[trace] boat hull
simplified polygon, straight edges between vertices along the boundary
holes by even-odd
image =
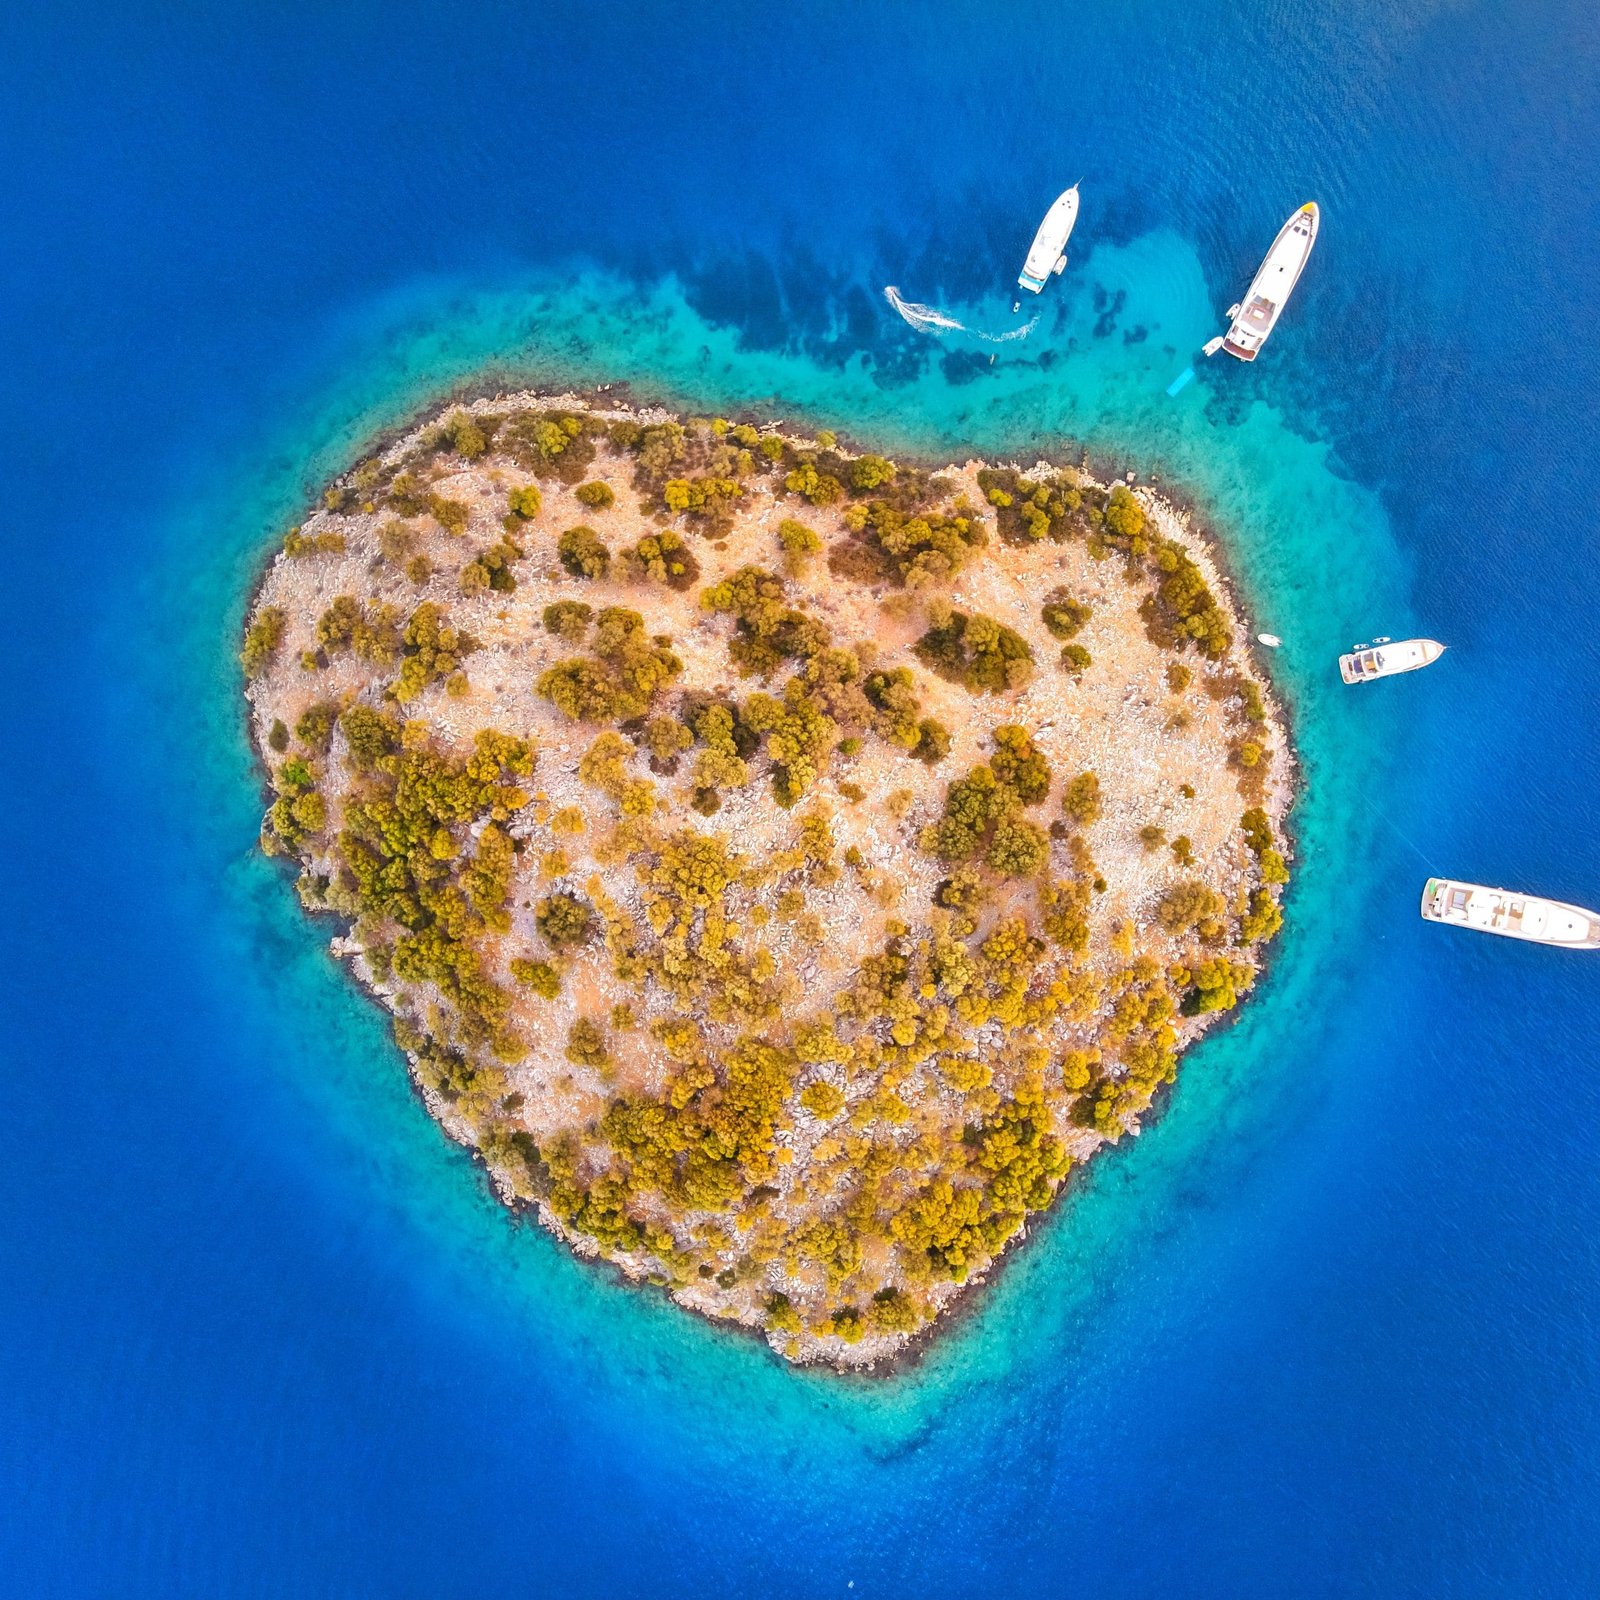
[[[1430,878],[1422,889],[1421,916],[1426,921],[1554,947],[1581,950],[1600,950],[1600,914],[1572,904],[1454,880]]]
[[[1342,680],[1348,686],[1419,670],[1436,662],[1447,647],[1437,641],[1429,639],[1412,639],[1364,649],[1339,656],[1339,667]]]
[[[1315,202],[1309,202],[1294,213],[1283,226],[1235,312],[1230,313],[1231,323],[1220,348],[1241,361],[1253,361],[1274,329],[1312,251],[1320,225],[1320,212]]]
[[[1077,189],[1076,184],[1058,197],[1047,212],[1037,231],[1017,281],[1020,288],[1036,294],[1042,291],[1051,276],[1060,272],[1065,260],[1064,252],[1077,218],[1079,199]]]

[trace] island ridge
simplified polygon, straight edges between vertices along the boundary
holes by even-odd
[[[272,560],[254,600],[242,653],[254,736],[274,788],[262,846],[299,864],[302,903],[341,922],[334,949],[387,1011],[430,1113],[481,1158],[499,1194],[568,1241],[701,1313],[757,1329],[788,1359],[870,1367],[922,1337],[1099,1147],[1136,1131],[1183,1049],[1246,993],[1280,924],[1293,759],[1285,727],[1209,551],[1165,498],[1070,467],[963,464],[936,472],[791,429],[526,392],[448,408],[343,475]]]

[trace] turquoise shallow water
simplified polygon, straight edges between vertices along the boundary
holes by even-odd
[[[1421,877],[1437,868],[1600,903],[1593,853],[1596,648],[1584,575],[1593,541],[1600,269],[1587,175],[1600,151],[1600,42],[1590,8],[1346,7],[1139,4],[1109,8],[935,6],[917,19],[806,6],[738,15],[614,6],[604,16],[343,6],[292,18],[237,4],[197,15],[93,8],[0,22],[0,189],[24,246],[0,255],[5,591],[7,910],[0,939],[8,1225],[0,1231],[0,1572],[30,1595],[863,1594],[1592,1594],[1598,1585],[1596,1376],[1595,974],[1577,962],[1440,935],[1415,919]],[[509,384],[615,380],[691,408],[815,416],[870,442],[931,454],[1075,452],[1158,475],[1218,531],[1253,618],[1286,640],[1273,662],[1306,763],[1289,936],[1238,1025],[1195,1050],[1161,1119],[1096,1166],[916,1368],[874,1383],[787,1372],[759,1347],[621,1287],[506,1216],[413,1100],[379,1018],[344,981],[254,841],[261,800],[240,720],[233,657],[252,575],[321,480],[367,442],[488,369]],[[1209,363],[1169,397],[1288,209],[1310,193],[1324,203],[1324,239],[1282,328],[1255,369]],[[1010,326],[1009,277],[1041,205],[1080,175],[1086,204],[1071,263],[1026,342],[915,334],[882,299],[887,282],[984,330]],[[1358,638],[1420,630],[1450,642],[1439,668],[1356,696],[1337,690],[1330,658]]]

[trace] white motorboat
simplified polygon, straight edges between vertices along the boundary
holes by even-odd
[[[1065,249],[1077,217],[1079,206],[1078,186],[1076,184],[1059,196],[1051,206],[1039,226],[1018,279],[1019,286],[1036,294],[1042,291],[1050,276],[1060,274],[1066,263]]]
[[[1353,652],[1339,656],[1339,666],[1342,679],[1347,684],[1358,684],[1384,677],[1417,670],[1436,662],[1448,647],[1432,639],[1419,638],[1394,642],[1387,639],[1379,640],[1375,644],[1358,646]]]
[[[1447,879],[1429,878],[1422,893],[1421,912],[1423,919],[1477,931],[1553,946],[1586,950],[1600,949],[1600,915],[1580,907],[1545,898]]]
[[[1317,236],[1320,219],[1319,207],[1310,201],[1293,214],[1280,231],[1252,281],[1243,301],[1229,310],[1231,325],[1225,337],[1206,346],[1208,355],[1219,347],[1240,360],[1253,361],[1275,326],[1306,264]]]

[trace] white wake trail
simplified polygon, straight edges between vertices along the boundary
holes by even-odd
[[[993,334],[969,327],[940,309],[904,299],[896,286],[885,286],[884,294],[890,305],[909,325],[921,332],[938,331],[961,332],[990,343],[1005,343],[1024,338],[1032,331],[1038,320],[1037,313],[1022,327],[1001,334]]]

